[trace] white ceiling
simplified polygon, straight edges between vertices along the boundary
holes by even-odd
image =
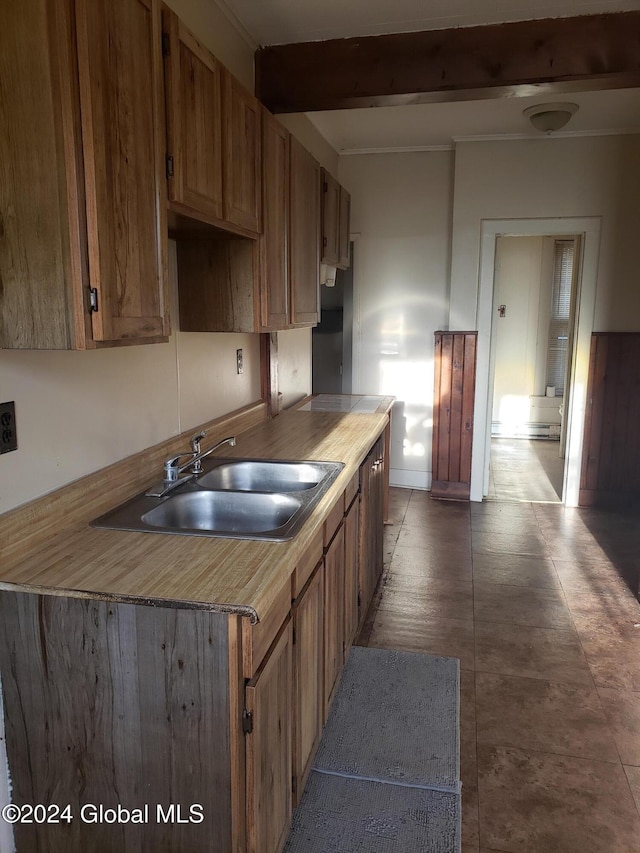
[[[553,135],[564,136],[606,133],[640,132],[640,89],[574,93],[568,96],[494,99],[308,113],[308,117],[334,148],[342,154],[369,151],[414,150],[452,146],[455,141],[463,139],[540,136],[521,114],[531,104],[558,100],[576,102],[580,108],[565,129]],[[214,0],[236,19],[255,43],[262,45],[494,23],[539,18],[640,10],[640,0],[532,0]]]
[[[533,19],[636,10],[640,9],[640,0],[532,0],[216,0],[221,5],[225,5],[239,20],[247,31],[259,45],[268,45],[399,32],[415,31]]]
[[[466,101],[307,113],[308,117],[332,146],[341,154],[379,151],[416,150],[452,146],[455,141],[489,138],[520,138],[545,136],[532,128],[522,111],[533,104],[554,101],[569,101],[579,105],[579,109],[563,131],[555,132],[553,137],[611,133],[640,132],[640,88],[605,91],[574,93],[565,97],[535,97]]]

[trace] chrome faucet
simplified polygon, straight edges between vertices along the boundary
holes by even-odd
[[[194,479],[202,470],[202,460],[226,443],[232,446],[236,446],[236,436],[229,436],[220,441],[206,451],[201,451],[200,442],[207,432],[203,431],[190,438],[191,451],[175,455],[165,460],[163,467],[163,478],[162,482],[155,484],[150,490],[146,492],[146,496],[153,497],[164,497],[179,485]],[[188,456],[188,462],[180,464],[180,460]],[[184,476],[180,476],[190,467],[190,472]]]

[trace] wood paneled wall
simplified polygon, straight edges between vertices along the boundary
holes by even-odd
[[[477,332],[450,332],[436,331],[435,336],[435,379],[434,392],[431,497],[468,500],[470,492],[476,362]]]
[[[239,759],[230,746],[229,635],[228,618],[222,614],[1,591],[0,596],[0,669],[4,694],[8,758],[14,804],[71,805],[73,822],[16,824],[17,851],[111,853],[229,853],[232,847],[231,765]],[[110,809],[141,809],[149,805],[148,822],[93,823],[94,810],[80,811],[89,804]],[[167,812],[171,804],[180,805],[182,822],[158,820],[157,804]],[[189,811],[193,804],[202,804],[204,820]]]
[[[592,334],[579,504],[585,506],[623,504],[640,495],[640,332],[634,333],[596,333]]]

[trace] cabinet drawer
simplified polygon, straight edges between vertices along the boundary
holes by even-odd
[[[284,584],[273,603],[263,618],[257,624],[251,625],[248,618],[243,618],[242,634],[243,652],[243,673],[245,678],[252,678],[259,668],[262,661],[288,615],[291,608],[291,582],[289,578]]]
[[[319,530],[312,542],[296,567],[293,584],[293,593],[292,598],[296,599],[304,588],[307,582],[311,576],[316,566],[322,558],[323,552],[323,531]]]
[[[359,472],[356,472],[347,486],[345,490],[344,503],[345,513],[348,512],[350,506],[358,492],[359,488]]]
[[[343,519],[345,506],[344,499],[344,493],[342,493],[336,502],[329,515],[324,523],[324,549],[328,547]]]

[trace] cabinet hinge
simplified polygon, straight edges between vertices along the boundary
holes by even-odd
[[[93,288],[89,286],[89,313],[97,313],[99,309],[98,304],[98,293],[97,288]]]
[[[166,155],[166,174],[168,178],[172,178],[174,175],[174,159],[172,155]]]
[[[242,729],[245,734],[251,734],[253,730],[253,713],[244,708],[242,718]]]
[[[162,34],[162,50],[163,56],[168,56],[171,54],[170,43],[170,36],[168,32],[164,31]]]

